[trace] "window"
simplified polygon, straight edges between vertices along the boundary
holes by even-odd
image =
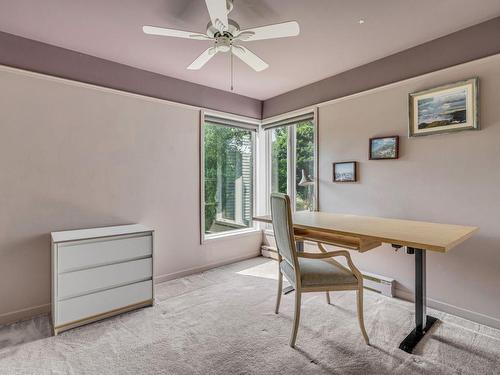
[[[269,159],[267,164],[269,180],[268,187],[269,192],[287,193],[291,198],[293,207],[296,211],[311,210],[316,209],[316,188],[315,184],[316,170],[316,148],[314,118],[314,113],[308,113],[297,117],[274,123],[264,125],[263,127],[266,131]]]
[[[295,206],[297,211],[308,210],[315,210],[315,205],[314,198],[315,194],[314,179],[316,175],[315,170],[315,148],[314,125],[312,120],[297,123],[294,127],[295,135]]]
[[[203,197],[202,212],[202,232],[204,238],[227,232],[242,230],[253,226],[252,220],[254,201],[253,197],[254,183],[255,126],[208,116],[206,116],[202,129],[203,150],[202,155],[202,163],[203,167],[202,176]]]
[[[288,165],[288,129],[285,127],[281,127],[270,130],[271,142],[271,191],[274,192],[287,193],[288,173],[287,174]]]

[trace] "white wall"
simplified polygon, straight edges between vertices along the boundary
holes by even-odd
[[[500,54],[492,57],[461,65],[320,106],[319,111],[319,202],[321,211],[357,214],[479,226],[481,232],[446,254],[428,252],[427,265],[428,296],[432,306],[500,328],[500,173],[499,169],[500,157]],[[407,139],[408,93],[476,76],[480,79],[481,130]],[[361,255],[355,254],[355,261],[361,269],[395,278],[398,282],[397,295],[410,298],[414,287],[414,267],[413,256],[397,253],[386,245]],[[400,135],[400,160],[368,161],[368,141],[370,137]],[[359,182],[352,184],[333,184],[332,179],[332,161],[359,160]]]
[[[200,246],[199,223],[199,110],[162,101],[0,67],[0,323],[38,312],[47,311],[50,297],[50,231],[141,222],[156,229],[157,246],[155,272],[157,279],[165,279],[201,268],[259,254],[261,234],[255,233],[244,237],[210,241]]]

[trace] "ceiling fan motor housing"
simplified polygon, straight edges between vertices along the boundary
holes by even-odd
[[[233,19],[228,19],[228,30],[221,32],[220,30],[213,26],[212,22],[209,22],[207,26],[207,36],[215,38],[215,48],[220,52],[228,52],[232,44],[234,37],[239,34],[240,29],[239,25]]]
[[[219,36],[227,35],[231,37],[233,37],[238,34],[239,30],[240,32],[240,27],[238,23],[231,19],[228,19],[228,28],[226,31],[222,32],[214,26],[213,25],[211,21],[207,24],[207,36],[216,38]]]

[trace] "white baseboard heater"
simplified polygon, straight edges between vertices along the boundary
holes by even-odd
[[[394,297],[395,283],[394,279],[383,276],[360,270],[363,276],[364,282],[364,288],[381,294],[390,297]],[[261,252],[262,256],[270,258],[277,260],[277,250],[270,246],[261,246]]]
[[[362,274],[364,279],[363,284],[364,288],[377,292],[385,296],[394,297],[395,280],[394,279],[364,271],[360,270]]]

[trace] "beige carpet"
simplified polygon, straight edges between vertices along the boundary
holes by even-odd
[[[156,290],[157,304],[152,308],[147,308],[66,332],[56,337],[51,337],[47,316],[0,328],[0,374],[273,374],[500,374],[500,331],[446,314],[432,311],[442,321],[432,330],[432,335],[419,346],[414,356],[396,348],[411,328],[413,319],[412,304],[394,299],[389,299],[372,292],[365,292],[365,319],[372,346],[365,346],[358,327],[355,310],[355,293],[339,292],[331,294],[333,306],[326,304],[324,294],[308,294],[303,299],[303,310],[296,351],[288,346],[292,320],[293,294],[284,296],[280,315],[273,314],[276,286],[276,263],[262,258],[257,258],[158,285]]]

